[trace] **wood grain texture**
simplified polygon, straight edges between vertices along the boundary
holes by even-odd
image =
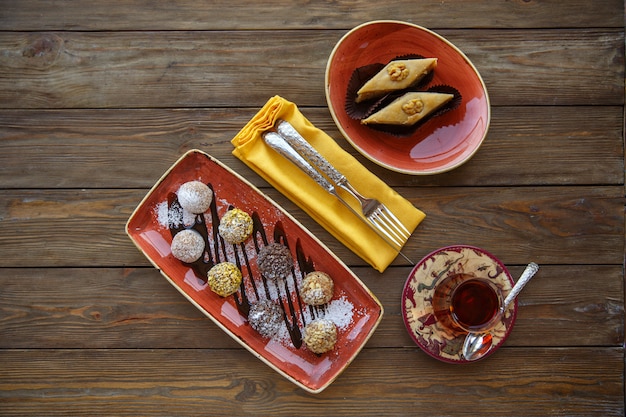
[[[625,156],[624,135],[625,67],[624,0],[544,0],[302,1],[278,0],[273,2],[176,0],[172,1],[0,0],[0,416],[174,416],[217,415],[284,416],[458,416],[623,416],[625,412],[624,353]],[[223,332],[173,288],[134,246],[124,231],[125,222],[151,186],[185,151],[194,148],[204,150],[239,172],[304,224],[358,275],[386,307],[383,321],[358,357],[329,388],[319,395],[307,394],[262,363]],[[400,298],[412,265],[399,258],[382,274],[373,270],[233,155],[230,140],[272,95],[295,102],[307,118],[427,215],[403,250],[415,261],[442,245],[473,244],[498,255],[516,278],[531,259],[542,265],[539,273],[520,294],[516,326],[503,347],[487,360],[463,366],[446,365],[429,357],[415,345],[403,325]],[[442,175],[412,176],[391,172],[360,156],[340,134],[327,109],[324,91],[325,64],[336,42],[354,25],[377,19],[397,19],[428,27],[450,40],[472,60],[487,85],[493,114],[488,136],[478,153],[465,165]]]
[[[184,298],[154,268],[17,268],[2,268],[0,274],[0,349],[74,348],[93,349],[159,349],[194,348],[209,349],[242,348]],[[519,296],[518,315],[514,330],[504,346],[511,347],[619,346],[623,340],[624,317],[621,267],[604,265],[560,266],[542,265],[540,272]],[[412,268],[394,267],[381,274],[366,267],[354,267],[354,271],[374,293],[385,307],[385,314],[381,324],[368,343],[368,347],[387,348],[416,346],[405,329],[401,313],[402,288]],[[516,278],[521,274],[522,266],[510,265],[510,273]]]
[[[464,366],[452,366],[438,362],[417,349],[366,349],[333,384],[333,388],[318,395],[305,394],[245,351],[228,349],[144,350],[4,350],[0,351],[0,396],[4,413],[14,416],[45,414],[49,416],[62,415],[195,415],[200,414],[272,416],[282,414],[317,417],[322,409],[329,415],[369,416],[426,414],[432,416],[448,416],[463,408],[482,416],[502,416],[589,415],[622,416],[624,412],[623,389],[623,351],[619,348],[602,349],[590,348],[503,349],[487,361]],[[542,395],[528,388],[538,386]]]
[[[569,187],[403,188],[398,191],[417,207],[425,211],[427,216],[406,244],[406,252],[417,260],[436,248],[456,243],[471,244],[497,253],[505,263],[525,264],[531,257],[541,264],[622,264],[624,251],[624,206],[623,187]],[[67,266],[148,266],[148,262],[125,235],[124,224],[145,194],[145,190],[6,190],[0,204],[0,251],[4,254],[0,261],[0,267]],[[266,189],[267,194],[295,216],[349,265],[357,265],[362,261],[274,189]],[[407,262],[399,258],[395,262],[400,265]]]
[[[344,32],[324,30],[282,31],[177,32],[74,32],[42,33],[0,32],[0,73],[6,74],[0,79],[0,108],[96,108],[261,106],[269,97],[278,94],[303,106],[325,106],[324,73],[328,55]],[[529,30],[522,33],[504,30],[440,31],[472,60],[484,79],[493,105],[621,105],[624,100],[624,30],[594,30],[580,31],[564,29],[560,30]],[[270,65],[255,65],[266,61]]]
[[[574,0],[564,3],[558,0],[538,1],[522,0],[490,3],[477,0],[424,0],[419,2],[419,8],[412,0],[400,0],[389,3],[342,1],[291,1],[287,0],[256,2],[239,0],[200,2],[193,0],[179,0],[175,2],[157,2],[146,0],[115,2],[113,7],[108,1],[95,3],[84,0],[58,0],[53,3],[42,0],[22,0],[18,2],[2,0],[0,4],[0,30],[204,30],[261,29],[278,27],[286,29],[322,29],[327,28],[348,29],[367,21],[386,19],[407,21],[436,28],[492,28],[623,27],[623,2],[616,0],[603,0],[591,2],[582,0]],[[33,19],[32,10],[38,11],[37,19]]]
[[[91,110],[5,110],[0,113],[0,186],[11,188],[148,188],[186,151],[193,148],[204,150],[236,170],[246,174],[246,178],[258,186],[268,185],[231,154],[233,147],[230,141],[258,109],[179,108],[175,109]],[[347,151],[356,156],[362,163],[392,186],[525,185],[618,185],[624,183],[624,153],[621,118],[623,108],[616,106],[600,106],[510,107],[494,107],[488,136],[477,154],[464,165],[448,173],[432,176],[411,176],[393,173],[375,164],[358,154],[341,135],[331,119],[327,109],[302,107],[301,111],[311,122],[334,138]],[[22,158],[12,157],[18,152]]]

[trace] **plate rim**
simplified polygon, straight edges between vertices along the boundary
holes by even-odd
[[[358,355],[375,332],[382,320],[384,313],[384,307],[378,298],[348,266],[307,228],[270,197],[241,175],[211,155],[199,149],[190,149],[178,158],[161,176],[141,200],[127,220],[125,227],[125,232],[138,250],[144,255],[158,272],[193,305],[230,337],[272,369],[294,384],[308,392],[315,394],[320,393],[336,380]],[[133,237],[130,227],[136,217],[141,213],[141,209],[147,201],[177,166],[194,153],[202,155],[247,185],[298,227],[320,246],[323,250],[335,260],[342,268],[369,296],[378,308],[378,316],[361,344],[352,352],[334,375],[318,387],[314,388],[299,380],[273,363],[232,332],[197,302],[182,288],[149,256],[145,252],[139,244]]]
[[[337,127],[346,140],[362,155],[379,166],[399,173],[418,176],[423,175],[432,175],[444,173],[455,169],[464,164],[472,158],[482,145],[489,131],[491,119],[491,105],[489,95],[486,86],[482,77],[473,63],[458,47],[444,37],[433,31],[425,27],[413,23],[397,20],[389,19],[391,20],[375,20],[362,23],[351,29],[346,33],[337,41],[332,50],[327,61],[325,72],[325,91],[326,101],[331,115]],[[330,73],[333,60],[341,44],[350,36],[362,28],[378,24],[394,24],[408,26],[429,33],[448,45],[463,58],[472,69],[480,82],[483,91],[485,96],[487,110],[485,128],[484,133],[473,150],[462,159],[450,166],[441,169],[423,170],[413,170],[400,168],[378,160],[364,150],[353,141],[347,133],[338,118],[330,96]]]

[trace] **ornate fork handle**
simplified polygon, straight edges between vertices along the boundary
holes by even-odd
[[[299,153],[312,163],[312,165],[316,167],[326,175],[335,185],[340,187],[346,191],[356,199],[363,206],[363,213],[366,217],[377,207],[377,202],[373,199],[367,198],[360,194],[351,184],[344,175],[340,172],[325,158],[315,149],[309,143],[289,122],[282,120],[278,120],[276,124],[276,130],[285,140],[290,145]]]

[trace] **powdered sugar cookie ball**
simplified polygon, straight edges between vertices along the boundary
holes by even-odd
[[[222,262],[213,266],[207,273],[207,282],[211,290],[221,296],[224,297],[228,296],[236,292],[240,287],[242,280],[242,273],[236,265],[230,262]]]
[[[322,305],[327,303],[333,298],[334,284],[332,278],[326,273],[319,271],[315,271],[306,275],[302,283],[302,287],[300,293],[303,302],[310,305]]]
[[[172,240],[171,247],[172,255],[176,258],[184,262],[189,263],[193,262],[199,259],[204,252],[205,244],[203,237],[199,233],[194,230],[186,229],[176,233]]]
[[[207,185],[199,181],[189,181],[180,186],[177,193],[178,200],[182,208],[194,214],[203,213],[208,210],[213,198],[213,192]]]
[[[225,213],[220,222],[218,229],[219,233],[228,243],[235,244],[240,243],[247,239],[251,235],[253,228],[253,221],[249,214],[244,211],[237,208],[233,208]]]
[[[317,354],[325,353],[333,349],[337,341],[337,329],[335,324],[331,320],[325,319],[316,319],[307,325],[304,330],[305,334],[303,340],[308,349]]]

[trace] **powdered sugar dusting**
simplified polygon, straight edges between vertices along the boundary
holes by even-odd
[[[344,295],[333,300],[325,306],[319,309],[317,314],[317,318],[325,318],[332,321],[337,327],[341,331],[348,329],[353,322],[354,318],[354,304]],[[286,346],[291,346],[291,340],[289,332],[284,322],[283,322],[277,333],[272,339]],[[306,322],[311,322],[314,318],[310,313],[310,309],[306,308],[302,311]]]
[[[341,298],[333,300],[329,303],[324,314],[324,318],[328,319],[334,322],[338,329],[342,330],[348,327],[352,323],[353,317],[353,311],[354,307],[352,303],[345,297],[347,296],[342,296]]]
[[[213,191],[204,183],[197,180],[193,180],[182,184],[177,191],[178,200],[180,204],[184,209],[197,214],[205,212],[209,207],[213,198]]]
[[[159,224],[164,227],[176,227],[180,226],[180,221],[181,217],[179,212],[174,208],[170,209],[166,200],[157,204],[154,210],[158,220]]]
[[[186,210],[179,206],[168,207],[168,201],[164,201],[157,204],[154,209],[154,212],[158,222],[163,227],[171,227],[176,228],[182,225],[192,225],[195,221],[196,215]]]

